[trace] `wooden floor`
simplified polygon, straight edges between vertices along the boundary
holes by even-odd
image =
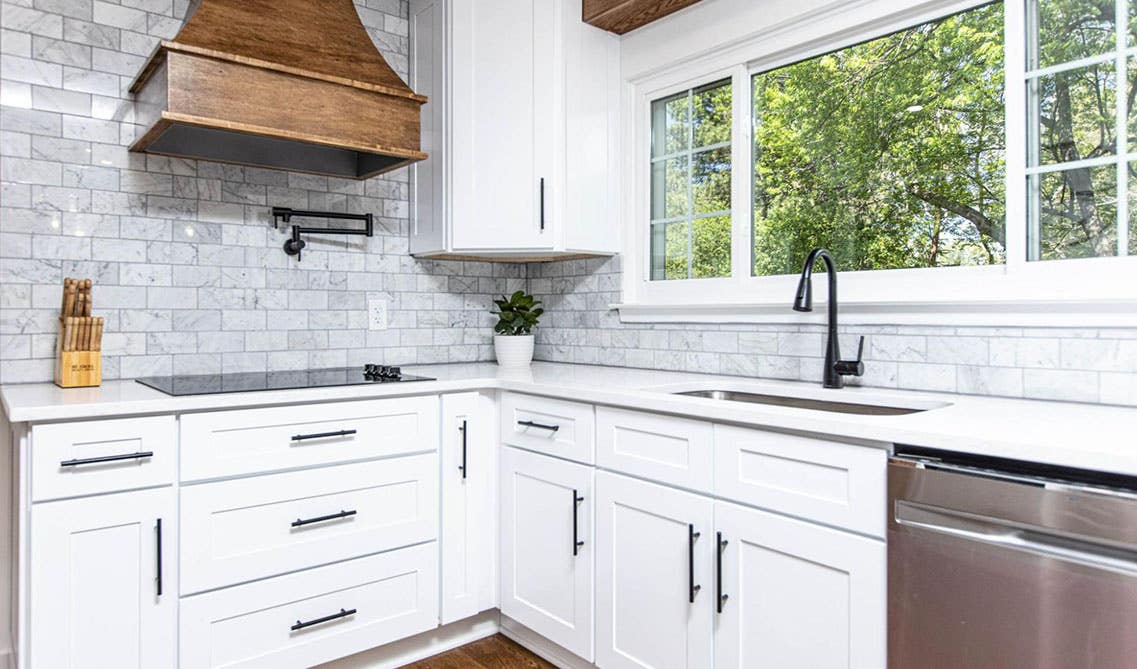
[[[408,665],[403,669],[556,669],[553,665],[538,657],[502,635],[498,634],[455,649],[445,653]]]

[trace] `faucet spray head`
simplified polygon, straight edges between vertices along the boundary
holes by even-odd
[[[809,255],[804,264],[793,305],[794,310],[800,312],[808,312],[812,311],[812,270],[816,255],[816,251]]]
[[[807,272],[801,278],[798,285],[797,291],[793,305],[794,310],[800,312],[808,312],[812,311],[812,281],[810,276]]]

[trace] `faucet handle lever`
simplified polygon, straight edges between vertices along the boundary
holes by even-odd
[[[834,368],[839,375],[844,376],[862,376],[864,372],[863,353],[865,337],[862,335],[859,342],[857,358],[854,360],[839,360],[834,363]]]

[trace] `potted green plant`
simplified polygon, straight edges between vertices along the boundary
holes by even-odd
[[[532,361],[534,349],[534,338],[532,332],[544,310],[538,306],[542,303],[526,292],[519,290],[508,296],[493,300],[498,310],[493,312],[499,319],[494,328],[494,345],[496,358],[500,366],[510,368],[527,367]]]

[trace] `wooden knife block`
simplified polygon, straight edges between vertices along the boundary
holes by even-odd
[[[60,318],[60,332],[56,349],[56,363],[54,377],[55,385],[65,388],[97,386],[101,385],[101,351],[63,351],[63,322]]]

